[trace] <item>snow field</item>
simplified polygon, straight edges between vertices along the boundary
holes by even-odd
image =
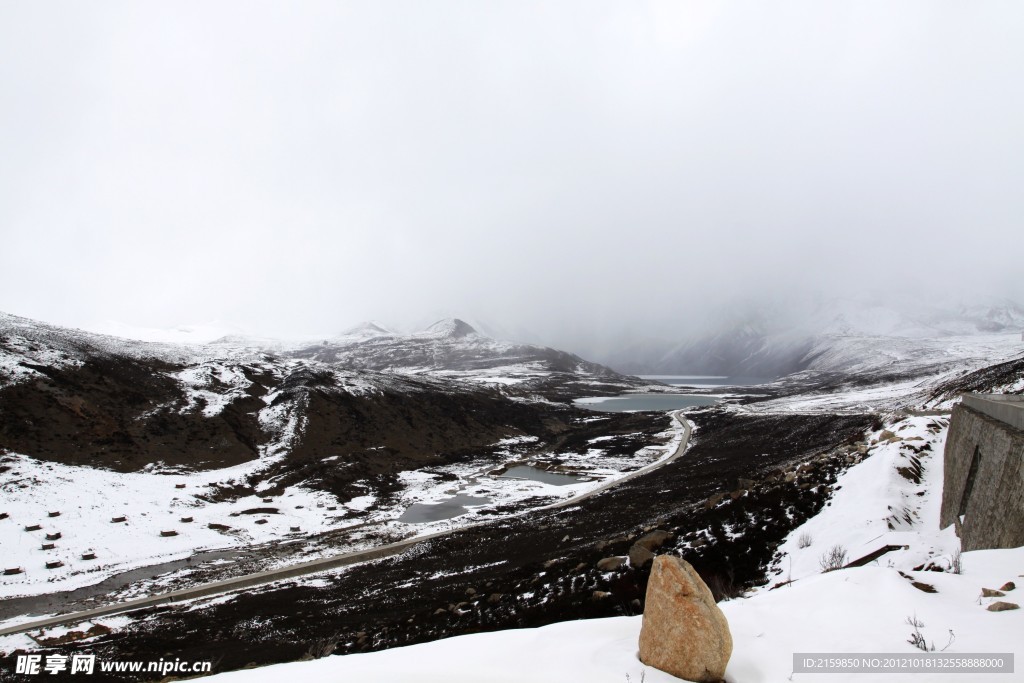
[[[305,535],[348,524],[333,521],[347,512],[325,513],[326,506],[340,506],[334,496],[296,486],[266,502],[259,494],[228,502],[205,501],[215,485],[241,481],[262,463],[257,461],[230,468],[187,474],[127,473],[38,461],[23,455],[6,455],[2,463],[11,469],[0,474],[1,509],[9,516],[0,521],[0,545],[3,551],[3,568],[21,567],[24,573],[0,577],[0,597],[41,594],[91,585],[110,575],[136,567],[185,558],[202,549],[238,547],[288,537],[297,525]],[[60,533],[53,550],[42,550],[47,534]],[[240,514],[246,509],[277,508],[277,514]],[[46,561],[63,561],[63,567],[46,569]],[[230,526],[228,531],[207,528],[210,523]],[[96,554],[93,560],[80,559],[88,551]],[[41,525],[40,531],[25,531],[25,527]],[[60,516],[49,518],[49,512],[59,512]],[[124,522],[111,521],[124,516]],[[172,531],[177,535],[161,536]]]

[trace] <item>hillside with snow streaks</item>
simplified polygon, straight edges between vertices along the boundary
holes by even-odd
[[[583,492],[662,457],[661,441],[671,438],[666,416],[590,418],[588,413],[531,394],[511,396],[495,389],[496,374],[510,371],[485,362],[509,363],[516,346],[484,338],[460,321],[445,321],[388,349],[412,345],[421,358],[432,348],[435,360],[429,371],[377,369],[258,348],[239,341],[197,345],[138,342],[62,328],[12,316],[1,316],[0,331],[3,377],[0,386],[0,486],[5,502],[0,508],[0,535],[10,567],[24,570],[0,580],[0,595],[32,595],[90,585],[132,568],[178,561],[204,550],[257,547],[244,564],[250,569],[363,547],[383,540],[464,523],[478,516],[512,512],[531,501],[551,502]],[[409,506],[441,503],[462,490],[486,501],[462,512],[460,520],[420,525],[399,520]],[[568,372],[553,371],[537,358],[522,366],[548,390],[576,394],[593,390],[574,370],[583,361],[550,349],[553,358],[572,358]],[[578,480],[570,487],[500,476],[506,467],[523,463],[573,472]],[[451,370],[446,357],[477,357],[480,371]],[[375,339],[387,335],[381,327],[348,336]],[[48,535],[61,534],[53,548],[42,548]]]
[[[953,369],[978,368],[1024,354],[1024,344],[1019,333],[1005,333],[923,338],[864,336],[827,336],[817,341],[809,350],[807,370],[814,372],[828,372],[885,377],[918,377]]]
[[[958,337],[919,339],[880,337],[839,337],[823,341],[816,348],[818,356],[809,369],[791,374],[765,387],[780,397],[751,404],[749,410],[799,412],[925,410],[948,410],[964,391],[1020,393],[1024,390],[1024,344],[1019,335],[1001,333]]]
[[[47,323],[0,312],[0,386],[28,377],[37,376],[46,368],[61,368],[78,366],[88,359],[99,357],[116,357],[137,360],[150,360],[173,364],[195,364],[214,360],[244,362],[266,360],[265,354],[252,352],[244,348],[228,347],[213,349],[201,344],[183,344],[142,341],[94,333],[52,325]]]
[[[618,373],[604,366],[586,361],[574,354],[545,347],[501,341],[487,336],[460,319],[448,318],[436,322],[423,330],[408,334],[394,332],[374,323],[365,323],[338,337],[315,344],[294,347],[284,353],[292,357],[310,359],[333,365],[414,375],[430,375],[464,383],[494,386],[511,395],[527,396],[537,394],[563,398],[577,394],[586,387],[600,394],[640,388],[651,384]]]
[[[1015,340],[1024,354],[1021,335],[1024,330],[1024,308],[1015,302],[998,299],[986,302],[955,305],[923,305],[919,302],[875,301],[851,298],[825,301],[815,305],[791,305],[722,313],[723,320],[704,323],[705,331],[672,339],[622,339],[612,348],[590,354],[596,359],[628,372],[640,374],[717,375],[756,377],[778,377],[802,371],[845,373],[867,370],[919,374],[948,367],[985,344],[999,352]]]

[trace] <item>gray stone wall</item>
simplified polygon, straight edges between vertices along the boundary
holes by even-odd
[[[959,515],[963,515],[961,538],[962,549],[1005,548],[1024,546],[1024,431],[963,404],[954,407],[944,454],[944,480],[940,524],[942,529],[954,523]]]
[[[963,394],[962,399],[963,405],[1003,422],[1019,430],[1024,430],[1024,395],[1002,394]]]

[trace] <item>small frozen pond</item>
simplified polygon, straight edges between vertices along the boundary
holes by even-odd
[[[556,485],[569,485],[581,482],[584,478],[573,475],[563,473],[547,471],[539,468],[526,465],[517,465],[508,469],[501,477],[516,478],[523,478],[544,483]]]
[[[575,401],[577,406],[592,410],[610,412],[649,411],[667,411],[690,407],[710,406],[716,403],[717,399],[711,396],[676,394],[628,394],[619,396],[583,398]]]
[[[467,507],[487,504],[491,502],[490,498],[474,496],[460,493],[448,499],[437,503],[415,503],[405,510],[397,520],[404,523],[417,524],[426,523],[449,519],[463,515],[468,511]]]
[[[409,506],[397,520],[409,524],[424,524],[458,517],[467,513],[469,507],[486,505],[494,502],[491,497],[485,495],[464,493],[465,486],[450,497],[437,503],[415,503]],[[547,471],[530,465],[515,465],[497,478],[525,479],[558,486],[577,484],[588,478],[564,473]]]

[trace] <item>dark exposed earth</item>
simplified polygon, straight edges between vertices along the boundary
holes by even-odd
[[[865,415],[761,415],[706,409],[689,414],[696,425],[691,448],[681,459],[567,508],[527,513],[417,544],[403,554],[322,575],[318,586],[285,581],[209,606],[152,608],[133,626],[82,644],[57,647],[63,652],[89,651],[104,659],[157,659],[170,655],[186,660],[210,660],[215,672],[325,655],[375,650],[487,630],[536,626],[564,620],[642,613],[649,563],[602,571],[595,566],[603,559],[627,554],[637,538],[653,528],[672,532],[657,551],[677,550],[697,568],[719,598],[735,595],[752,585],[785,580],[765,575],[775,549],[788,532],[824,506],[828,488],[855,451],[853,445],[877,418]],[[650,414],[667,422],[667,415]]]
[[[109,339],[8,317],[0,319],[0,352],[19,359],[18,375],[0,376],[0,450],[50,461],[130,472],[152,465],[181,470],[226,467],[276,453],[257,476],[204,494],[222,501],[301,486],[332,493],[341,503],[371,490],[378,506],[395,506],[403,470],[429,471],[444,481],[457,479],[446,466],[494,467],[497,441],[519,436],[536,437],[514,446],[515,458],[532,458],[557,469],[559,453],[585,453],[599,436],[603,452],[637,469],[649,461],[634,455],[643,447],[663,442],[672,422],[665,412],[595,414],[570,405],[575,398],[635,391],[680,391],[621,375],[561,351],[493,342],[452,321],[428,334],[318,344],[280,355],[240,348],[226,351],[119,345]],[[770,573],[777,547],[789,532],[822,508],[839,473],[862,457],[857,447],[866,430],[881,427],[875,414],[767,414],[743,407],[771,398],[856,385],[856,379],[820,375],[757,387],[744,396],[722,388],[730,405],[686,410],[695,427],[689,450],[675,461],[562,508],[539,509],[549,498],[495,506],[479,514],[488,522],[415,544],[401,554],[210,600],[136,611],[134,623],[73,643],[42,643],[33,653],[92,652],[104,660],[158,660],[165,657],[212,662],[214,672],[329,655],[371,651],[488,630],[539,626],[563,620],[641,614],[652,552],[677,552],[694,565],[719,599],[734,597],[753,585],[783,585],[787,577]],[[210,581],[300,559],[310,543],[327,552],[344,552],[351,528],[228,551],[230,562],[199,566],[189,581]],[[82,609],[122,588],[114,579],[99,590],[8,600],[0,616],[24,614],[27,610]],[[1020,376],[1019,363],[961,378],[935,395]],[[477,383],[472,372],[501,371],[511,362],[523,373],[511,385]],[[359,530],[377,545],[396,539],[369,522]],[[267,415],[302,420],[293,438]],[[194,393],[181,374],[204,373],[203,392]],[[422,374],[390,371],[440,362],[440,372]],[[8,658],[0,669],[0,681],[13,678]],[[222,401],[223,408],[207,414],[205,400]],[[274,514],[270,508],[248,507],[239,513]],[[151,680],[126,673],[121,680]]]

